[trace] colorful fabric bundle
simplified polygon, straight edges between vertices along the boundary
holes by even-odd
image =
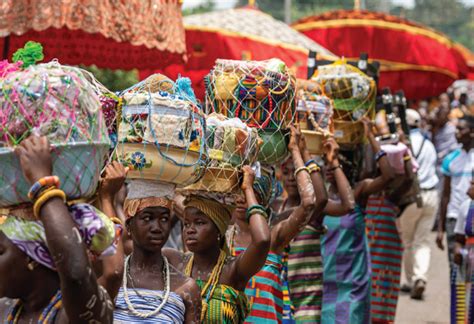
[[[285,128],[293,121],[295,112],[294,106],[295,84],[295,79],[282,61],[275,59],[264,61],[247,61],[225,60],[218,59],[210,73],[206,78],[206,113],[216,112],[230,118],[235,117],[239,118],[249,126],[258,129],[262,138],[264,138],[264,143],[259,155],[259,161],[271,164],[282,160],[286,157]]]
[[[117,232],[115,226],[107,216],[93,206],[86,204],[77,204],[69,207],[69,211],[79,231],[80,235],[90,252],[101,257],[115,254],[116,244],[116,236]],[[40,264],[55,271],[54,261],[48,249],[46,239],[45,230],[41,221],[28,221],[14,216],[10,216],[0,225],[0,229],[10,241],[31,258]]]
[[[32,134],[47,137],[53,147],[53,174],[60,176],[62,187],[69,199],[87,198],[93,195],[96,189],[100,172],[110,145],[98,95],[101,91],[97,84],[90,81],[85,71],[75,67],[63,66],[56,62],[32,65],[23,70],[10,70],[0,81],[1,92],[0,97],[0,207],[12,206],[28,201],[27,194],[29,186],[24,179],[16,156],[12,148]]]
[[[121,162],[131,168],[129,178],[140,178],[154,180],[182,185],[193,183],[198,180],[202,173],[202,169],[206,162],[207,155],[205,143],[205,120],[190,88],[189,82],[178,79],[176,84],[168,78],[160,74],[156,74],[121,93],[123,102],[118,132],[118,143],[117,154]]]

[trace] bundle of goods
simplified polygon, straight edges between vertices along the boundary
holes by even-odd
[[[178,79],[176,83],[161,74],[155,74],[122,93],[122,106],[118,132],[118,144],[116,152],[120,161],[125,165],[130,167],[129,178],[154,180],[183,186],[196,182],[201,176],[207,157],[205,142],[205,124],[204,117],[197,105],[188,80]]]
[[[353,145],[362,143],[364,139],[364,129],[360,119],[365,116],[369,116],[372,120],[374,114],[376,94],[376,85],[374,80],[355,67],[348,64],[343,61],[339,61],[332,64],[318,67],[313,79],[321,84],[323,89],[324,94],[333,100],[334,110],[334,137],[338,143]]]
[[[325,96],[319,84],[313,80],[308,80],[298,79],[297,82],[296,106],[297,120],[300,126],[302,134],[305,137],[308,149],[311,154],[323,154],[323,140],[333,134],[333,119],[332,121],[333,111],[332,100]]]
[[[95,193],[101,170],[104,165],[110,145],[98,95],[102,90],[89,81],[84,70],[75,67],[63,66],[56,62],[44,64],[32,65],[22,70],[11,69],[0,78],[0,86],[2,90],[0,94],[0,207],[10,207],[30,201],[27,195],[30,187],[23,176],[18,158],[14,153],[14,148],[30,135],[46,136],[53,147],[53,174],[59,176],[62,188],[69,199],[88,198]]]
[[[265,61],[249,61],[223,60],[219,59],[205,80],[206,84],[206,109],[207,113],[216,112],[230,118],[237,117],[249,126],[257,129],[263,141],[258,158],[261,163],[274,164],[283,160],[287,154],[287,126],[293,121],[295,113],[294,101],[296,80],[284,63],[277,59],[273,59]]]
[[[256,160],[262,141],[259,136],[257,129],[248,127],[244,122],[237,118],[228,118],[220,114],[213,113],[206,118],[206,144],[208,149],[209,161],[202,179],[200,181],[185,188],[186,191],[202,191],[233,194],[239,189],[239,180],[238,173],[241,167],[246,164],[253,164]]]

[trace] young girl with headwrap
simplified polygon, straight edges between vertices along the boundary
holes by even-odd
[[[242,168],[244,175],[241,187],[245,195],[247,220],[249,224],[251,239],[251,243],[245,252],[236,257],[230,256],[226,242],[226,232],[231,219],[231,213],[228,207],[214,200],[196,196],[189,197],[185,202],[183,238],[187,249],[193,253],[186,254],[170,249],[166,249],[166,254],[176,267],[195,279],[201,289],[202,305],[201,322],[206,323],[242,323],[248,314],[249,306],[244,292],[248,281],[261,269],[265,262],[270,244],[270,232],[268,226],[268,215],[264,207],[259,205],[253,189],[255,173],[248,165]]]
[[[201,305],[199,289],[194,280],[186,276],[171,265],[166,256],[162,254],[162,249],[168,238],[171,228],[171,219],[172,197],[174,193],[174,185],[145,180],[138,179],[131,180],[128,190],[128,194],[123,207],[126,220],[126,228],[133,242],[133,252],[125,258],[125,262],[122,285],[116,300],[116,307],[114,313],[114,323],[199,323]]]
[[[249,282],[245,291],[251,302],[251,312],[244,322],[249,323],[263,322],[268,323],[281,323],[283,318],[283,289],[281,280],[282,262],[282,255],[285,248],[290,242],[305,226],[310,221],[312,213],[316,209],[322,210],[326,196],[324,187],[321,180],[316,199],[308,168],[306,168],[300,152],[299,144],[301,135],[295,128],[291,126],[291,135],[288,147],[295,170],[295,178],[299,194],[301,198],[299,206],[293,209],[288,217],[271,228],[271,238],[270,251],[264,266]],[[229,233],[231,250],[236,255],[243,253],[248,247],[251,242],[249,227],[245,220],[245,207],[242,206],[242,202],[238,200],[236,209],[233,214],[235,225]],[[271,176],[258,178],[254,184],[254,189],[260,202],[267,207],[271,203],[272,189],[273,182]],[[305,146],[301,149],[306,150]]]
[[[16,150],[26,180],[32,185],[31,196],[34,204],[32,209],[13,210],[0,227],[0,297],[4,297],[0,303],[0,319],[2,323],[77,323],[84,322],[113,323],[113,304],[111,296],[98,282],[92,259],[113,253],[116,236],[114,224],[102,213],[90,205],[84,204],[66,205],[64,192],[60,188],[59,179],[52,175],[52,162],[50,145],[46,137],[32,136],[22,141]],[[19,212],[24,217],[37,218],[31,221],[11,215]]]

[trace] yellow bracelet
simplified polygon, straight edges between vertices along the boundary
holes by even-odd
[[[34,215],[36,219],[39,219],[39,217],[41,209],[45,203],[51,199],[56,197],[61,198],[65,203],[66,201],[66,195],[63,190],[58,189],[54,189],[46,192],[43,192],[40,196],[35,202],[33,207]]]
[[[308,168],[308,171],[310,174],[314,172],[319,172],[321,170],[319,166],[315,163],[311,163],[307,168]]]
[[[302,171],[307,171],[308,173],[308,168],[304,166],[297,168],[294,172],[294,177],[296,178],[298,173]]]
[[[402,160],[407,161],[411,160],[411,156],[409,155],[407,155],[402,158],[404,159]]]

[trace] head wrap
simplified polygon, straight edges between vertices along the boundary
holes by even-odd
[[[391,167],[393,168],[396,174],[405,174],[405,165],[404,156],[407,154],[411,156],[411,160],[414,173],[418,170],[419,166],[416,160],[411,153],[410,149],[404,144],[400,142],[396,144],[387,144],[381,145],[381,149],[387,153],[387,158]]]
[[[78,230],[83,241],[88,249],[95,255],[100,257],[112,255],[115,253],[117,241],[121,228],[116,228],[112,221],[103,213],[91,205],[87,204],[76,204],[68,207],[72,218],[76,224]],[[12,243],[31,258],[42,265],[55,271],[55,266],[51,255],[47,246],[44,226],[41,221],[30,221],[14,216],[8,216],[0,226],[0,229]]]
[[[209,217],[211,220],[217,227],[221,235],[221,236],[225,236],[228,227],[231,219],[232,214],[230,210],[227,206],[220,203],[215,200],[198,196],[192,196],[187,198],[184,202],[184,207],[192,207],[196,208]]]
[[[124,203],[124,212],[127,219],[132,217],[142,210],[149,207],[162,207],[170,209],[172,208],[172,198],[174,194],[175,185],[150,180],[134,179],[129,184],[127,197]]]

